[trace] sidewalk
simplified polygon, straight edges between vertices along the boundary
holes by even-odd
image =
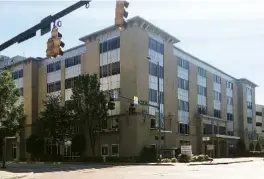
[[[0,179],[16,179],[23,178],[29,175],[28,173],[13,173],[1,170],[0,171]]]
[[[263,161],[263,158],[223,158],[219,159],[215,159],[211,162],[193,162],[189,163],[189,166],[200,165],[216,165],[227,164],[242,163],[248,162],[259,161]]]

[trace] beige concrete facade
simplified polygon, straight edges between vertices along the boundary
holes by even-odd
[[[252,92],[251,103],[255,104],[255,89],[256,85],[245,79],[237,79],[185,52],[174,46],[178,40],[172,36],[140,17],[135,17],[128,21],[128,29],[119,33],[114,26],[107,28],[79,39],[85,43],[80,46],[66,51],[63,58],[34,60],[30,63],[23,64],[24,74],[23,79],[25,111],[27,118],[26,125],[29,126],[20,137],[20,155],[25,157],[25,145],[23,141],[31,134],[31,125],[36,118],[38,113],[43,110],[43,102],[47,93],[47,83],[50,81],[55,81],[59,80],[61,85],[60,90],[63,105],[69,94],[65,86],[65,80],[80,74],[96,73],[100,75],[101,58],[100,51],[100,43],[112,38],[111,34],[120,37],[120,47],[118,53],[118,58],[120,58],[120,67],[119,82],[120,94],[132,99],[135,95],[141,100],[149,101],[150,76],[148,56],[150,52],[149,45],[149,39],[150,37],[155,39],[164,45],[163,63],[164,73],[163,83],[164,99],[164,110],[163,114],[165,123],[165,130],[172,132],[161,135],[165,136],[161,142],[162,148],[167,148],[180,147],[182,141],[190,141],[194,154],[199,154],[204,152],[205,145],[203,141],[203,136],[211,136],[211,144],[215,144],[215,156],[220,156],[219,153],[223,153],[222,157],[228,153],[228,140],[236,140],[240,137],[247,141],[249,141],[244,129],[247,127],[247,100],[246,87],[251,88]],[[157,137],[158,133],[151,129],[151,119],[155,117],[150,114],[144,116],[142,111],[150,112],[147,106],[136,105],[136,109],[137,113],[133,115],[128,115],[128,109],[131,101],[119,97],[120,105],[119,113],[112,116],[109,119],[107,130],[100,132],[100,137],[96,145],[96,155],[101,156],[102,146],[108,146],[108,155],[111,156],[112,145],[119,145],[118,155],[124,157],[137,156],[142,148],[149,145],[158,144]],[[178,92],[178,76],[181,71],[178,71],[179,59],[183,59],[189,63],[188,76],[188,120],[189,130],[188,134],[180,134],[179,126],[181,119],[179,119]],[[203,115],[198,115],[198,100],[197,85],[200,83],[198,79],[198,67],[205,69],[206,73],[205,79],[206,83],[206,103],[207,113]],[[214,117],[214,110],[215,106],[214,95],[215,86],[214,81],[214,75],[221,76],[221,83],[219,88],[221,95],[220,105],[221,117],[219,118]],[[204,125],[205,121],[210,121],[217,126],[217,130],[222,124],[225,127],[226,133],[220,136],[216,132],[209,135],[204,134]],[[227,91],[226,82],[231,81],[233,85],[231,93],[233,101],[232,108],[228,108],[227,103]],[[228,126],[227,111],[232,109],[233,119],[232,127],[233,135],[227,135],[227,124]],[[67,68],[65,60],[72,58],[77,55],[81,55],[80,64]],[[47,74],[47,65],[60,60],[60,71]],[[111,126],[112,125],[111,118],[119,118],[118,130],[114,130]],[[256,110],[254,105],[252,105],[252,122],[256,122],[255,114]],[[91,151],[89,145],[88,139],[86,155],[90,157]]]

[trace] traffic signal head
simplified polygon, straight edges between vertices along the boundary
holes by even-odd
[[[116,1],[115,18],[115,25],[120,28],[123,29],[127,28],[127,23],[125,19],[123,19],[128,17],[128,12],[124,9],[127,8],[128,8],[129,4],[127,1],[123,0],[118,0]]]
[[[61,47],[63,48],[65,45],[65,43],[61,41],[62,35],[62,34],[58,32],[58,28],[53,28],[51,33],[51,37],[48,41],[47,44],[47,48],[46,53],[47,57],[57,57],[59,55],[63,55],[63,49],[62,51]]]

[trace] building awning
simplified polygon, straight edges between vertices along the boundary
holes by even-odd
[[[220,134],[214,134],[212,135],[207,135],[203,137],[207,137],[212,138],[210,137],[216,138],[229,139],[238,140],[241,138],[237,136],[222,135]]]

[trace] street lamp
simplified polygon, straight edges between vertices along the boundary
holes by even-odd
[[[159,129],[158,145],[158,149],[157,152],[159,158],[161,154],[161,118],[160,103],[160,81],[159,77],[160,78],[159,66],[159,62],[157,59],[157,67],[156,71],[157,75],[157,101],[158,106],[157,107],[158,111],[158,115]],[[147,58],[150,62],[151,58],[150,55],[149,57],[148,55]]]

